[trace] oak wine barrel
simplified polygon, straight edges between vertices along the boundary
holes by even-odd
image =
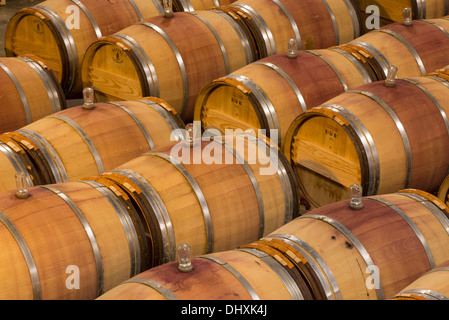
[[[348,90],[376,80],[375,75],[358,60],[346,52],[338,49],[297,50],[296,57],[290,58],[285,53],[266,57],[241,68],[223,77],[216,79],[202,89],[195,102],[194,121],[201,121],[203,129],[214,128],[224,133],[226,129],[265,129],[269,138],[271,130],[277,130],[278,141],[273,141],[282,147],[288,128],[297,116],[309,109],[322,103]]]
[[[188,140],[155,149],[122,165],[115,169],[102,174],[99,178],[110,180],[117,185],[134,200],[135,207],[139,208],[142,220],[146,226],[146,232],[150,245],[151,267],[176,260],[176,246],[186,241],[191,245],[193,254],[204,254],[232,249],[245,242],[257,239],[287,222],[297,215],[299,203],[297,195],[296,179],[276,146],[263,138],[248,134],[241,133],[233,135],[195,139],[192,146]]]
[[[313,210],[295,219],[266,237],[268,242],[272,239],[279,239],[296,247],[306,260],[314,266],[320,287],[325,291],[329,299],[358,300],[374,299],[379,300],[390,298],[425,272],[446,261],[448,253],[448,207],[431,194],[415,189],[405,189],[395,193],[372,196],[362,198],[363,209],[352,209],[348,200],[333,203]]]
[[[358,9],[351,0],[327,0],[323,1],[311,0],[300,1],[292,0],[238,0],[229,5],[221,6],[220,10],[239,16],[241,22],[247,25],[257,44],[259,59],[279,53],[288,52],[288,40],[292,38],[297,40],[299,50],[316,49],[322,49],[348,42],[360,36],[360,27],[361,21]]]
[[[42,176],[42,184],[48,184],[74,181],[88,176],[97,175],[114,168],[152,149],[181,139],[181,136],[172,135],[173,131],[184,127],[184,124],[175,111],[164,101],[158,98],[150,97],[139,100],[115,102],[96,103],[93,110],[87,110],[80,106],[70,108],[43,118],[25,127],[3,134],[7,138],[11,139],[21,146]]]
[[[449,281],[449,262],[445,262],[422,275],[395,295],[391,300],[415,300],[413,301],[421,300],[449,300],[449,289],[448,285]]]
[[[449,48],[449,19],[445,17],[435,19],[413,20],[412,25],[408,26],[398,22],[387,25],[371,31],[346,44],[338,46],[340,49],[363,56],[373,67],[378,69],[378,73],[385,78],[387,74],[389,65],[393,65],[399,68],[398,75],[399,78],[412,77],[419,77],[435,70],[449,65],[449,59],[446,53]]]
[[[143,260],[145,247],[140,244],[141,235],[133,209],[118,197],[119,189],[114,193],[107,187],[95,181],[83,181],[33,187],[28,189],[29,197],[21,200],[15,196],[13,191],[0,192],[0,242],[3,249],[0,254],[1,268],[0,277],[2,284],[0,288],[0,299],[5,300],[92,300],[126,280],[145,270],[147,263]]]
[[[428,193],[413,189],[406,189],[395,193],[362,198],[363,209],[351,209],[349,200],[341,201],[318,208],[298,217],[256,241],[242,245],[232,250],[197,256],[192,254],[191,262],[193,269],[189,272],[180,272],[175,261],[149,269],[124,282],[97,298],[103,300],[152,299],[156,300],[237,299],[249,299],[358,300],[378,300],[389,299],[407,285],[446,260],[449,254],[448,207]],[[259,276],[262,269],[268,276]],[[272,276],[274,270],[278,278]]]
[[[283,151],[297,174],[302,197],[313,207],[319,206],[348,198],[350,186],[355,183],[363,185],[364,196],[394,192],[399,189],[408,188],[416,188],[435,194],[449,170],[447,142],[449,143],[449,126],[447,114],[449,110],[449,83],[440,77],[422,77],[397,79],[394,87],[387,87],[383,81],[374,82],[348,91],[302,114],[294,121],[289,129]]]
[[[19,57],[8,57],[0,58],[0,95],[2,103],[0,110],[0,133],[14,130],[38,120],[48,115],[65,109],[67,105],[63,91],[52,70],[39,58],[35,56],[28,55]]]
[[[255,60],[248,38],[236,22],[222,11],[209,10],[193,12],[175,12],[172,18],[161,16],[150,18],[120,31],[120,32],[93,42],[86,52],[82,67],[82,77],[84,85],[95,88],[98,101],[111,100],[132,100],[144,96],[153,96],[163,98],[179,113],[185,122],[191,122],[193,118],[193,108],[194,100],[202,87],[214,79],[225,75]]]
[[[42,58],[49,67],[53,70],[68,99],[81,97],[82,83],[79,71],[85,52],[90,44],[98,38],[114,33],[146,18],[163,14],[163,6],[159,1],[135,0],[47,0],[37,5],[24,8],[15,13],[8,23],[5,36],[5,47],[7,56],[16,56],[30,53]]]

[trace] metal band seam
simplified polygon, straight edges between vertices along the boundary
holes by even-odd
[[[126,209],[123,204],[119,201],[109,189],[103,185],[95,181],[85,180],[80,182],[87,184],[91,186],[101,193],[109,202],[113,208],[119,219],[122,225],[127,239],[130,252],[131,262],[131,266],[130,277],[133,277],[141,272],[140,263],[141,265],[140,252],[140,248],[138,245],[134,246],[134,243],[138,243],[138,239],[137,234],[132,221],[128,214]]]
[[[35,262],[33,258],[30,250],[23,237],[13,223],[4,213],[0,211],[0,220],[10,232],[19,246],[21,250],[29,270],[33,292],[33,296],[35,300],[42,300],[42,295],[41,286],[39,276]]]
[[[150,279],[137,278],[133,278],[122,282],[125,283],[137,283],[148,286],[149,287],[155,290],[159,293],[161,294],[169,300],[179,300],[172,292],[160,284],[155,281]]]
[[[100,296],[103,292],[104,279],[103,278],[103,266],[101,254],[99,246],[92,229],[83,213],[75,203],[65,194],[59,190],[52,186],[43,186],[41,187],[51,191],[61,198],[70,207],[77,217],[83,227],[91,245],[95,262],[97,273],[97,296]]]

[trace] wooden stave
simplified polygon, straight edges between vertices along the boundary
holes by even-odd
[[[67,103],[61,87],[55,78],[53,71],[38,57],[30,55],[26,55],[15,58],[8,57],[0,59],[0,69],[5,75],[2,82],[5,87],[4,90],[9,92],[8,96],[13,96],[17,95],[21,98],[16,99],[15,103],[11,103],[9,112],[12,117],[1,117],[4,119],[0,125],[0,129],[2,133],[14,130],[38,120],[43,117],[67,108]],[[30,82],[27,81],[32,81],[34,87],[29,87]]]
[[[223,7],[234,12],[242,17],[256,40],[259,54],[259,59],[278,53],[287,52],[287,44],[289,39],[292,38],[296,40],[299,49],[322,49],[348,41],[358,37],[360,34],[360,16],[358,10],[352,1],[344,1],[344,5],[340,3],[316,2],[312,1],[303,5],[306,7],[297,7],[298,3],[285,0],[283,1],[267,1],[263,5],[256,1],[236,1],[229,5]],[[338,29],[339,28],[337,20],[341,20],[345,15],[335,15],[333,10],[340,9],[339,4],[346,9],[345,13],[353,25],[353,33],[340,35]],[[315,19],[313,23],[321,26],[316,30],[321,30],[320,38],[310,39],[316,32],[308,29],[312,24],[308,19],[312,16],[320,16],[320,19]],[[272,7],[268,12],[260,12],[269,7]],[[290,30],[289,35],[282,34],[286,30]],[[276,11],[283,12],[276,15]],[[324,36],[323,32],[330,32]],[[301,14],[307,12],[304,16]],[[336,4],[338,8],[334,7]]]
[[[112,169],[119,164],[153,148],[169,143],[173,132],[173,140],[182,138],[176,133],[178,129],[184,128],[184,124],[175,111],[164,101],[158,98],[148,97],[140,100],[116,102],[97,104],[97,110],[84,110],[82,106],[72,108],[56,113],[15,131],[3,134],[4,139],[10,139],[24,149],[27,157],[34,165],[35,170],[39,173],[36,178],[36,184],[48,184],[72,181],[104,172]],[[91,116],[95,114],[100,115],[100,119],[104,125],[109,125],[108,122],[120,115],[125,118],[132,131],[126,132],[97,132],[93,136],[99,125]],[[111,134],[121,139],[134,135],[134,142],[141,141],[128,151],[119,148],[111,149],[105,147],[119,143],[114,140],[103,143],[102,140]],[[53,123],[63,126],[67,133],[80,148],[75,156],[70,155],[73,151],[73,145],[64,145],[65,137],[61,142],[61,137],[49,126]],[[118,128],[126,122],[116,122],[112,125]],[[84,163],[83,167],[78,166],[77,162]],[[160,125],[149,125],[158,121]],[[78,156],[78,161],[71,161]],[[115,153],[117,158],[112,157]]]

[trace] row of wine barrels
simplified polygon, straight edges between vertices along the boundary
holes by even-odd
[[[283,147],[288,129],[296,117],[307,110],[320,104],[344,92],[375,81],[386,79],[390,65],[398,66],[398,77],[420,77],[428,70],[433,71],[449,64],[449,60],[446,54],[449,44],[449,20],[443,19],[417,21],[409,27],[399,23],[393,24],[364,35],[349,43],[318,50],[301,50],[292,55],[285,53],[270,56],[249,64],[223,77],[213,80],[200,91],[195,102],[194,121],[201,121],[205,129],[212,127],[223,131],[236,128],[249,129],[261,128],[269,132],[277,130],[278,144]]]
[[[95,181],[84,181],[32,187],[28,189],[29,197],[21,200],[15,196],[13,191],[0,192],[0,242],[2,247],[0,259],[2,265],[0,276],[2,283],[0,290],[0,299],[5,300],[70,300],[91,300],[133,276],[147,269],[141,268],[140,235],[132,208],[119,200],[117,196],[118,188],[115,194],[108,188]]]
[[[449,14],[449,5],[446,1],[434,0],[381,0],[355,0],[356,4],[360,10],[362,15],[365,19],[372,15],[376,15],[378,13],[373,10],[371,6],[375,6],[377,8],[381,26],[396,22],[400,22],[403,21],[403,8],[411,8],[412,12],[412,20],[440,18]]]
[[[261,59],[220,78],[216,79],[202,89],[195,102],[194,121],[201,121],[203,129],[214,128],[224,132],[228,129],[266,129],[269,138],[271,130],[275,130],[279,139],[275,142],[282,147],[288,128],[297,116],[309,109],[318,105],[346,91],[377,80],[369,65],[364,65],[350,54],[345,51],[337,49],[298,50],[293,58],[285,54],[277,54]]]
[[[251,134],[238,133],[224,137],[220,135],[193,140],[192,145],[187,140],[155,149],[97,177],[86,179],[99,179],[100,183],[105,179],[120,187],[134,202],[140,213],[145,225],[150,251],[151,267],[177,259],[176,246],[188,240],[194,254],[202,254],[225,250],[259,238],[287,222],[297,215],[299,203],[297,191],[297,181],[279,149],[268,140]]]
[[[8,151],[7,156],[5,151],[5,163],[10,163],[1,178],[3,190],[15,188],[15,174],[20,171],[27,173],[28,179],[34,185],[58,183],[77,180],[89,176],[99,174],[112,169],[150,150],[183,138],[172,133],[177,129],[183,128],[184,124],[175,111],[164,101],[158,98],[149,97],[139,100],[115,102],[95,103],[93,110],[87,110],[82,106],[73,107],[50,115],[14,131],[4,133],[0,139],[6,143],[10,142],[18,152]],[[21,162],[16,158],[21,156],[27,158]],[[15,166],[15,170],[11,170],[11,166]],[[27,168],[25,172],[19,168]]]
[[[234,137],[247,145],[233,145],[218,136],[206,141],[182,141],[179,146],[190,151],[199,146],[204,153],[212,146],[216,151],[210,160],[233,161],[220,164],[209,164],[206,155],[200,163],[190,165],[175,161],[168,147],[158,148],[109,172],[77,181],[29,187],[19,194],[14,190],[0,192],[0,259],[4,266],[1,273],[0,299],[78,299],[94,299],[126,280],[156,265],[177,259],[177,254],[172,248],[186,241],[190,242],[194,254],[208,254],[218,250],[230,250],[248,241],[254,241],[290,221],[295,210],[296,196],[294,176],[288,171],[276,146],[253,135],[239,134]],[[251,146],[262,149],[262,154],[252,153]],[[275,171],[265,175],[263,169],[267,166]]]
[[[337,1],[333,0],[318,1],[312,0],[301,1],[287,0],[238,0],[227,6],[221,6],[220,10],[222,10],[239,17],[240,22],[246,25],[256,40],[258,55],[258,59],[288,51],[288,40],[292,38],[298,42],[298,49],[321,49],[348,42],[360,36],[361,23],[359,11],[352,0]]]
[[[171,299],[243,299],[366,300],[379,300],[391,298],[406,286],[428,271],[445,262],[449,254],[448,245],[448,208],[431,194],[413,189],[406,189],[395,193],[362,198],[363,209],[350,208],[350,201],[346,200],[327,205],[300,216],[257,241],[242,245],[233,250],[192,257],[191,262],[193,269],[189,272],[180,272],[175,261],[155,267],[133,277],[97,298],[102,300],[151,299],[160,300]]]
[[[53,113],[66,109],[67,103],[63,91],[52,70],[38,57],[29,55],[20,57],[6,57],[0,58],[0,96],[2,99],[2,104],[0,108],[0,131],[1,133],[17,129]]]
[[[91,42],[103,36],[107,36],[151,16],[163,14],[163,5],[158,1],[134,0],[86,0],[80,1],[62,0],[47,0],[37,5],[19,10],[8,22],[5,37],[5,48],[7,56],[14,56],[26,54],[33,54],[42,58],[49,67],[53,70],[63,89],[67,98],[77,98],[81,96],[82,84],[79,68],[82,62],[84,54]]]
[[[164,16],[153,17],[122,30],[120,32],[93,42],[87,50],[81,68],[83,84],[94,88],[98,94],[98,100],[124,100],[135,99],[141,96],[157,96],[165,100],[177,110],[185,122],[191,122],[193,118],[194,106],[197,95],[206,85],[215,79],[224,76],[261,58],[256,39],[247,26],[242,25],[241,16],[228,8],[239,3],[235,2],[230,5],[206,11],[186,12],[175,12],[171,19]],[[271,16],[279,13],[281,18],[272,17],[274,23],[279,22],[280,36],[277,50],[272,50],[264,55],[287,51],[289,38],[308,40],[307,48],[319,49],[338,44],[332,22],[340,17],[352,16],[352,11],[346,6],[347,1],[332,1],[338,7],[329,14],[330,6],[316,0],[304,2],[267,0],[251,2],[253,6],[260,7]],[[329,29],[332,36],[322,42],[317,41]],[[281,23],[282,19],[296,27],[288,29]],[[319,32],[314,28],[315,22],[325,24]],[[308,34],[317,35],[317,39],[307,39]],[[350,32],[349,41],[358,33]],[[317,19],[311,21],[310,16]],[[273,30],[270,34],[278,34]],[[298,29],[305,34],[300,35]]]
[[[416,188],[435,194],[447,175],[449,167],[447,143],[449,143],[449,124],[447,116],[449,109],[449,82],[440,77],[426,76],[422,77],[397,79],[393,88],[386,86],[384,81],[377,81],[346,92],[302,114],[294,121],[289,129],[283,151],[297,174],[302,195],[314,207],[347,198],[349,188],[353,183],[362,184],[364,195],[372,195],[392,192],[404,188]]]
[[[449,289],[448,285],[449,281],[449,262],[446,262],[439,265],[435,268],[427,272],[414,281],[394,296],[392,300],[441,300],[449,300]]]
[[[194,100],[199,90],[207,83],[255,60],[248,44],[249,40],[234,21],[222,12],[210,10],[198,12],[178,12],[171,19],[163,16],[153,17],[124,29],[117,33],[93,42],[86,52],[81,71],[84,86],[94,87],[98,101],[111,100],[132,100],[144,96],[160,97],[168,102],[182,117],[185,122],[190,122],[192,118]]]

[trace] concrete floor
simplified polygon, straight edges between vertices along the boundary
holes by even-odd
[[[13,15],[22,8],[29,7],[36,5],[44,1],[45,0],[6,0],[6,6],[0,6],[0,57],[5,57],[5,53],[4,44],[6,27],[8,22]]]

